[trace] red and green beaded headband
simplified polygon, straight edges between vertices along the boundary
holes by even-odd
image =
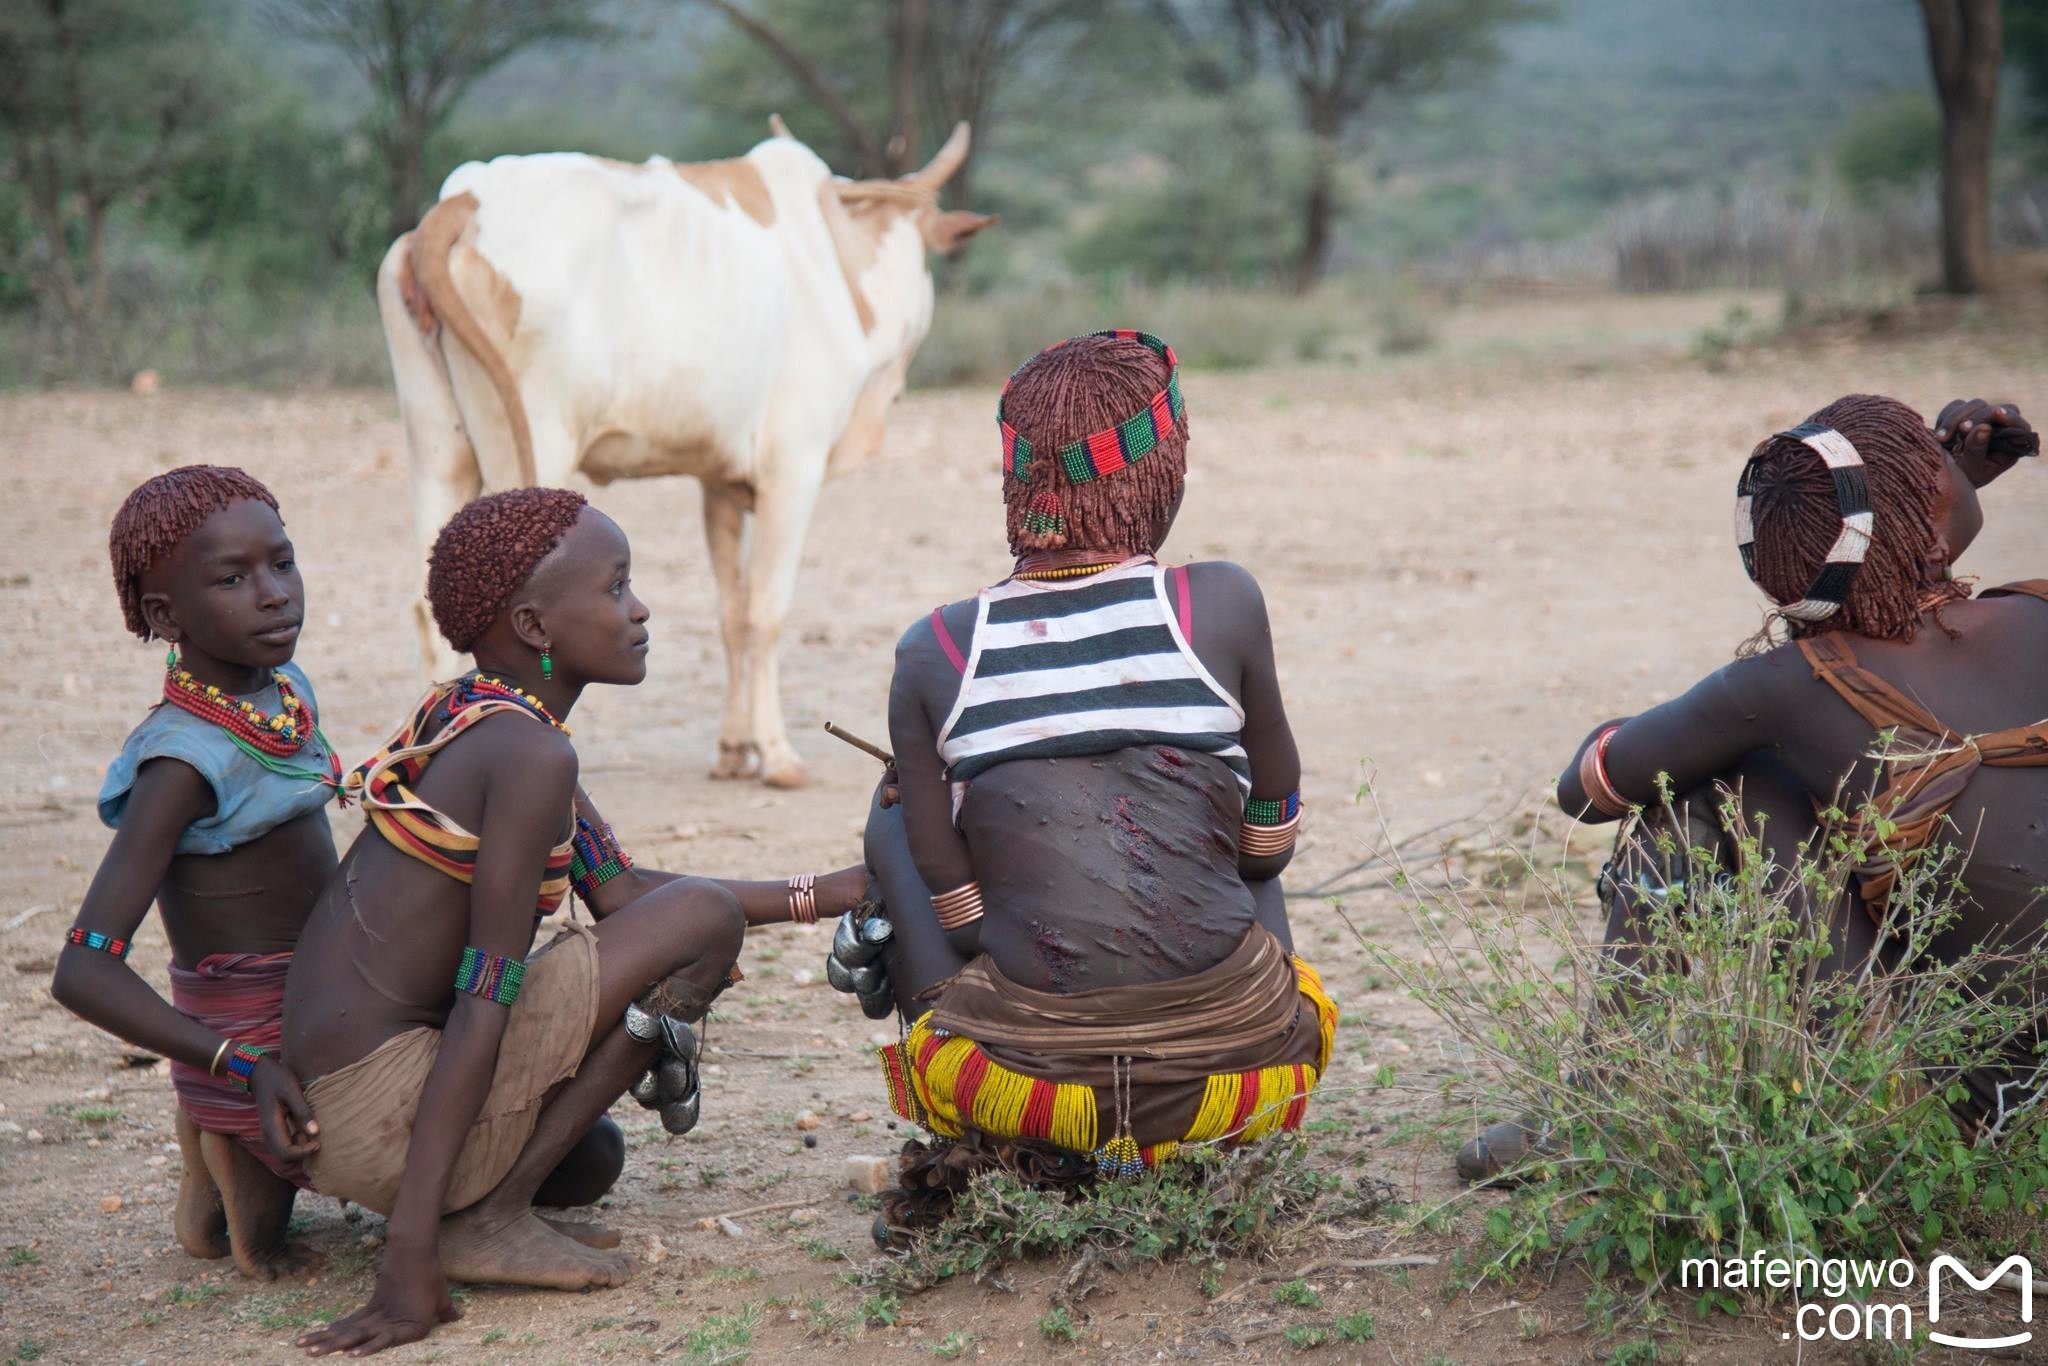
[[[1178,383],[1177,359],[1170,345],[1150,334],[1127,329],[1111,329],[1086,335],[1136,341],[1163,357],[1169,373],[1165,385],[1138,414],[1058,449],[1055,454],[1071,483],[1082,483],[1117,472],[1151,452],[1184,415],[1184,403]],[[1001,400],[998,409],[1006,472],[1021,481],[1030,478],[1033,445],[1007,421]],[[1015,377],[1014,373],[1004,391],[1004,400]],[[1045,350],[1067,344],[1065,340]]]

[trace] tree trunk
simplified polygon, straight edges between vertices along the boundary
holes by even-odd
[[[1991,282],[1990,178],[2002,44],[2002,19],[1999,0],[1921,0],[1928,34],[1930,64],[1943,115],[1942,159],[1943,285],[1951,293],[1983,292]]]
[[[387,238],[394,240],[418,225],[424,195],[424,132],[411,120],[399,114],[393,121],[386,139],[386,153],[388,164]]]
[[[927,26],[927,0],[898,0],[891,115],[891,123],[885,148],[888,176],[900,177],[915,166],[917,119],[916,98],[920,76],[922,46]]]
[[[1336,205],[1337,140],[1335,134],[1318,131],[1314,135],[1313,165],[1303,207],[1303,237],[1294,275],[1294,287],[1298,293],[1308,293],[1320,281],[1328,263]]]

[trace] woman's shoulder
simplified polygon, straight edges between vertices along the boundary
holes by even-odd
[[[1193,562],[1184,565],[1191,593],[1199,594],[1205,607],[1227,611],[1234,606],[1263,613],[1265,609],[1263,590],[1252,572],[1236,562],[1217,560]]]

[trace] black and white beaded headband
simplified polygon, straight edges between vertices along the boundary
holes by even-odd
[[[1874,521],[1864,464],[1852,443],[1840,432],[1814,421],[1776,435],[1803,443],[1819,455],[1830,471],[1841,516],[1841,530],[1802,600],[1789,604],[1774,604],[1785,617],[1807,622],[1823,621],[1839,610],[1869,549]],[[1735,522],[1739,551],[1747,574],[1756,582],[1753,514],[1753,497],[1763,457],[1760,452],[1747,461],[1738,480]]]

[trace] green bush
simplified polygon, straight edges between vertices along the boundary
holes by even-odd
[[[1308,1146],[1291,1137],[1279,1137],[1229,1153],[1189,1144],[1171,1162],[1136,1179],[1092,1182],[1071,1193],[1034,1190],[999,1172],[978,1178],[943,1223],[915,1243],[901,1258],[885,1261],[866,1273],[875,1284],[902,1291],[922,1289],[954,1275],[984,1276],[1013,1261],[1040,1256],[1097,1256],[1115,1265],[1170,1260],[1205,1261],[1258,1254],[1308,1222],[1361,1216],[1383,1205],[1387,1191],[1369,1178],[1348,1181],[1310,1166]]]
[[[1239,369],[1269,364],[1316,360],[1356,351],[1359,336],[1368,329],[1368,305],[1349,289],[1331,285],[1304,296],[1273,289],[1233,289],[1182,286],[1051,290],[977,297],[956,293],[939,298],[932,328],[912,364],[911,384],[921,387],[998,381],[1043,347],[1068,336],[1111,327],[1135,327],[1167,338],[1183,363],[1198,369]]]
[[[1894,1258],[1902,1254],[2032,1238],[2048,1186],[2048,1127],[2035,1100],[2008,1111],[1997,1139],[1971,1137],[1953,1110],[1965,1097],[1959,1074],[1995,1065],[2029,1070],[2040,1006],[2013,971],[2038,945],[1979,947],[1944,965],[1930,949],[1955,921],[1955,857],[1928,855],[1903,865],[1885,928],[1900,948],[1899,966],[1822,976],[1828,930],[1800,906],[1843,906],[1848,873],[1865,852],[1831,833],[1782,877],[1766,877],[1758,841],[1743,834],[1739,873],[1725,874],[1712,854],[1635,834],[1639,854],[1685,871],[1680,886],[1644,911],[1648,941],[1638,962],[1625,968],[1585,937],[1560,878],[1528,861],[1515,876],[1415,892],[1425,953],[1410,961],[1376,950],[1383,964],[1453,1028],[1482,1069],[1462,1084],[1480,1115],[1530,1117],[1554,1147],[1526,1170],[1531,1180],[1487,1218],[1491,1273],[1503,1276],[1542,1260],[1580,1256],[1596,1276],[1629,1275],[1654,1292],[1690,1258]],[[1733,1310],[1732,1296],[1702,1299]]]

